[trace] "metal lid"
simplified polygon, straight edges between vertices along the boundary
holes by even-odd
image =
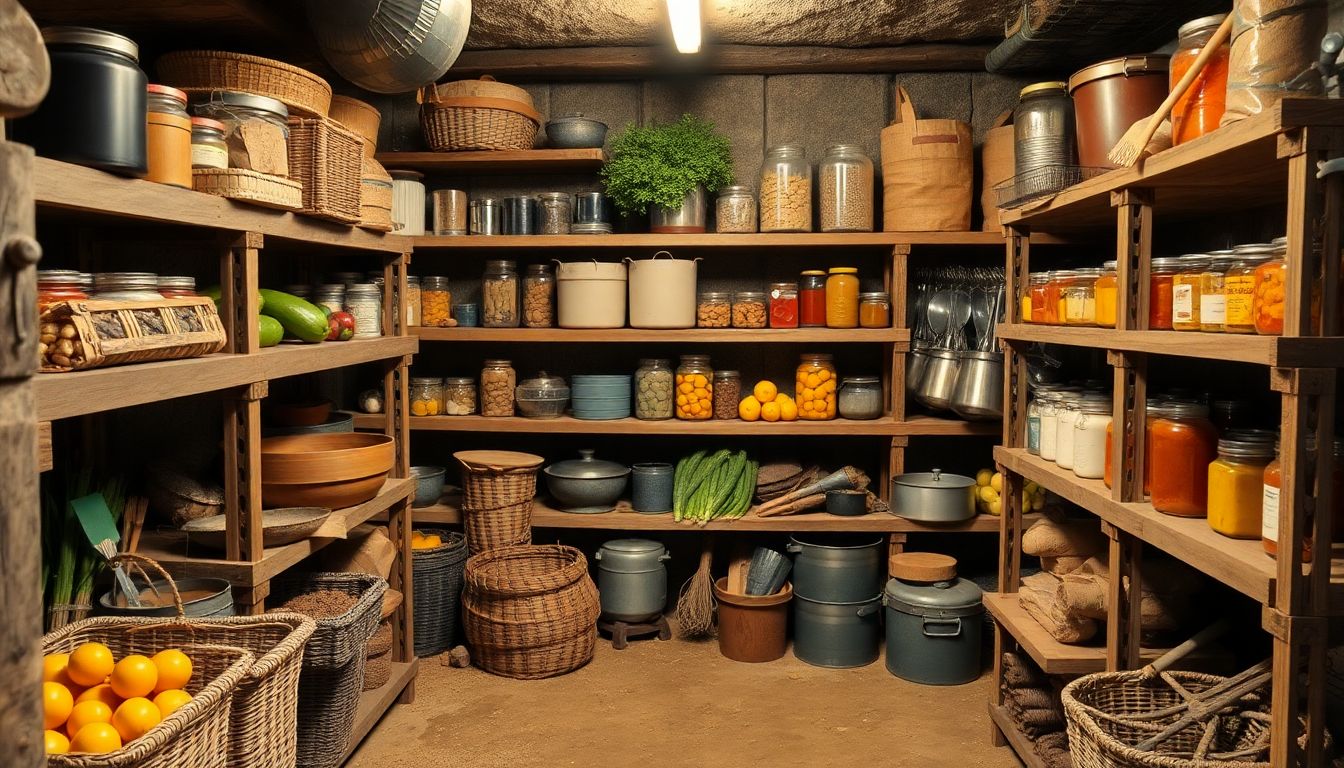
[[[1161,75],[1165,77],[1169,68],[1170,57],[1166,55],[1154,54],[1114,57],[1086,67],[1073,74],[1068,81],[1068,89],[1070,93],[1081,86],[1100,79],[1116,76],[1124,76]]]
[[[157,285],[159,288],[182,289],[194,290],[196,283],[195,278],[190,276],[161,276],[157,278]]]
[[[246,108],[274,113],[282,119],[287,119],[289,115],[288,109],[284,103],[272,98],[255,94],[233,91],[211,91],[207,100],[196,105],[197,111],[204,109],[211,112],[231,108]]]
[[[541,192],[536,195],[538,200],[559,201],[569,202],[573,199],[571,193],[563,192]]]
[[[861,302],[887,302],[890,300],[887,292],[883,291],[877,291],[875,292],[864,292],[859,294],[859,298]]]
[[[358,294],[362,295],[371,294],[380,294],[381,292],[378,286],[372,283],[355,283],[347,286],[346,291],[347,295],[352,294]]]
[[[58,285],[77,285],[81,283],[83,279],[81,273],[75,270],[56,270],[37,270],[37,279],[39,284]]]
[[[570,394],[570,389],[563,378],[549,375],[543,370],[538,372],[535,377],[520,382],[516,388],[519,399],[567,399]]]
[[[153,273],[139,272],[108,272],[94,274],[94,287],[99,290],[144,288],[152,290],[157,290],[157,275]]]
[[[488,359],[483,361],[483,368],[506,368],[511,366],[511,361],[506,359]],[[458,305],[462,307],[466,305]]]
[[[654,540],[633,538],[606,541],[601,545],[601,549],[616,552],[632,554],[649,554],[656,553],[661,555],[665,550],[664,545]]]
[[[667,368],[671,366],[671,359],[645,358],[639,359],[639,367],[642,368],[648,367],[653,368],[662,367]]]
[[[446,377],[444,380],[444,386],[475,386],[475,380],[470,377]]]
[[[571,113],[565,113],[557,117],[552,117],[547,124],[554,124],[575,123],[579,122],[600,125],[606,128],[607,124],[592,118],[587,117],[582,113],[575,112]]]
[[[911,582],[893,578],[888,581],[884,593],[884,603],[887,607],[903,613],[927,617],[952,617],[975,616],[983,612],[982,591],[973,581],[959,578],[931,583],[923,582]]]
[[[753,194],[753,189],[745,185],[727,185],[729,186],[720,187],[718,191],[718,196],[721,197],[735,195],[749,195]]]
[[[1208,16],[1196,18],[1181,25],[1178,29],[1178,38],[1187,36],[1204,30],[1219,27],[1227,14],[1216,14]]]
[[[425,174],[412,170],[389,170],[388,173],[394,180],[403,181],[419,181],[423,179]]]
[[[1226,271],[1234,264],[1236,260],[1231,258],[1216,258],[1210,259],[1206,267],[1208,271],[1221,273]]]
[[[566,460],[555,463],[545,468],[545,473],[553,477],[575,479],[594,479],[624,477],[629,474],[630,470],[627,466],[613,462],[594,458],[594,449],[582,449],[578,451],[581,458],[577,460]]]
[[[838,274],[858,274],[858,268],[848,267],[833,267],[829,269],[829,274],[835,275]]]
[[[1275,449],[1273,442],[1260,439],[1240,439],[1241,435],[1230,435],[1217,441],[1218,455],[1239,458],[1261,458],[1267,460],[1273,457]]]
[[[732,379],[736,378],[740,378],[740,372],[736,370],[715,370],[713,377],[715,381]]]
[[[764,302],[768,295],[766,292],[751,291],[740,291],[733,294],[733,302]]]
[[[872,385],[880,383],[880,378],[876,376],[868,376],[851,376],[842,378],[841,383],[841,387],[852,384],[857,385]]]
[[[930,472],[908,473],[897,476],[892,480],[893,484],[919,488],[950,488],[954,489],[963,488],[969,488],[975,485],[975,479],[966,476],[944,472],[940,469],[935,468]]]
[[[1165,271],[1174,271],[1178,270],[1186,264],[1180,257],[1157,257],[1151,259],[1150,267],[1150,271],[1154,272]]]
[[[1109,260],[1103,262],[1102,269],[1103,272],[1108,271],[1114,271],[1118,268],[1118,264],[1117,260]]]
[[[500,259],[487,260],[485,266],[485,271],[489,272],[506,271],[516,271],[516,263],[514,260]]]
[[[118,34],[93,28],[76,26],[55,26],[43,28],[41,34],[45,45],[79,45],[100,48],[120,54],[130,58],[138,63],[138,45],[131,39]]]
[[[159,84],[147,84],[147,93],[152,94],[170,97],[181,102],[185,106],[188,99],[187,94],[182,90],[165,85]]]
[[[731,300],[732,295],[730,292],[716,291],[704,291],[697,294],[697,301],[702,302],[726,302]]]
[[[409,382],[411,386],[429,386],[441,384],[444,379],[437,377],[411,377]]]
[[[1181,401],[1173,401],[1165,404],[1162,410],[1162,417],[1166,418],[1179,419],[1208,418],[1209,410],[1207,406],[1200,403]]]
[[[205,117],[192,117],[190,120],[193,130],[197,128],[205,128],[221,132],[225,131],[227,127],[223,122]]]
[[[1024,97],[1031,94],[1045,93],[1051,91],[1067,91],[1068,85],[1065,81],[1045,81],[1031,84],[1021,89],[1019,96]]]
[[[527,267],[526,271],[528,275],[544,275],[549,276],[551,272],[551,266],[548,264],[532,264]]]
[[[777,291],[796,291],[798,286],[797,282],[775,282],[770,284],[770,291],[772,294]]]

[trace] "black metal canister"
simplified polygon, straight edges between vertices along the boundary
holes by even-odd
[[[529,235],[536,234],[537,216],[536,198],[519,196],[517,197],[507,197],[503,199],[503,235]]]

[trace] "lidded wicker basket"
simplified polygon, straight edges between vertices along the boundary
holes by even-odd
[[[193,95],[217,90],[237,91],[271,97],[282,102],[294,112],[312,116],[327,116],[331,105],[333,91],[327,81],[313,73],[278,60],[231,52],[204,50],[187,50],[164,54],[156,62],[160,82],[181,89]]]
[[[458,81],[428,86],[418,92],[422,131],[426,144],[435,151],[490,150],[523,150],[532,148],[541,120],[530,95],[521,88],[497,82],[488,75],[478,80]]]
[[[463,488],[462,516],[470,553],[475,554],[499,547],[531,543],[531,508],[536,491],[537,471],[544,458],[531,454],[507,451],[463,451],[453,454],[462,466]]]
[[[364,157],[372,159],[375,154],[381,115],[378,109],[363,101],[345,95],[334,95],[331,100],[329,117],[364,138]]]
[[[360,227],[386,232],[392,230],[392,220],[391,215],[393,200],[392,178],[382,165],[367,153],[363,158],[360,188]]]

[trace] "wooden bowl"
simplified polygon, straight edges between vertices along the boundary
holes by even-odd
[[[269,421],[275,426],[282,427],[299,427],[316,426],[326,421],[333,408],[333,403],[328,400],[314,400],[301,402],[269,404],[266,410]]]
[[[385,477],[393,467],[395,457],[393,437],[381,434],[356,432],[294,435],[266,438],[261,441],[261,471],[263,484],[267,486],[306,484],[321,484],[345,481],[365,480],[378,476]],[[351,506],[312,502],[271,501],[266,504],[274,506]]]
[[[316,483],[263,483],[262,488],[263,503],[269,506],[283,507],[306,506],[317,506],[337,510],[355,506],[373,499],[385,483],[388,473],[386,472],[364,478]]]
[[[331,513],[331,509],[320,507],[290,507],[262,511],[263,547],[277,547],[307,538],[317,531]],[[191,521],[181,527],[192,543],[212,549],[223,550],[226,546],[226,515],[217,515]]]

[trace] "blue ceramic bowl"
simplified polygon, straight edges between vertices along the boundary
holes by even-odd
[[[410,471],[411,476],[416,482],[416,490],[412,506],[414,508],[421,508],[431,506],[437,503],[442,495],[445,483],[446,468],[437,466],[411,466]]]

